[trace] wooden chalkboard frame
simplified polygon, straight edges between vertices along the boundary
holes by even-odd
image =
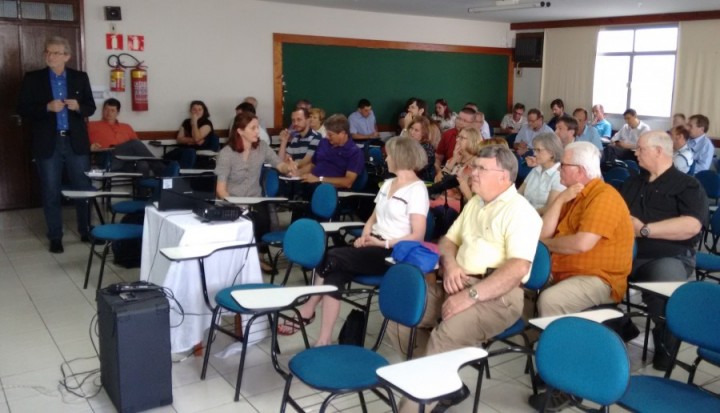
[[[274,106],[274,127],[281,129],[283,122],[283,44],[323,45],[383,49],[389,49],[459,53],[465,53],[508,56],[507,110],[509,111],[513,103],[513,48],[482,47],[403,42],[330,37],[273,33],[273,68]]]

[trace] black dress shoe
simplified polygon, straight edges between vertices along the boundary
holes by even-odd
[[[442,413],[451,407],[459,404],[469,397],[470,391],[468,387],[463,384],[463,387],[450,398],[441,400],[438,403],[432,410],[431,413]]]
[[[556,390],[551,391],[550,398],[545,406],[545,412],[558,412],[571,405],[572,397],[567,393]],[[528,400],[528,402],[536,411],[540,411],[547,396],[548,392],[544,392],[536,395],[531,395]],[[580,402],[581,402],[581,399],[576,399]]]
[[[82,234],[80,238],[81,242],[85,243],[89,243],[90,242],[90,238],[88,234]]]
[[[55,253],[57,254],[65,252],[62,243],[62,241],[58,239],[59,240],[50,240],[50,245],[49,250],[51,253]]]

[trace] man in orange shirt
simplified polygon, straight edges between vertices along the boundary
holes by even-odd
[[[154,157],[147,147],[139,140],[136,133],[129,124],[118,122],[118,117],[121,105],[117,99],[111,98],[104,102],[102,112],[102,120],[89,122],[88,129],[91,151],[98,152],[105,149],[114,147],[111,171],[142,172],[146,177],[151,169],[156,176],[163,170],[162,159],[155,162],[140,161],[136,162],[123,162],[113,157],[118,155],[131,156]]]
[[[614,188],[602,180],[600,169],[600,152],[593,144],[586,142],[575,142],[566,146],[561,165],[561,183],[567,187],[551,205],[543,217],[541,239],[552,253],[552,285],[541,293],[538,300],[538,309],[541,317],[578,312],[593,306],[620,302],[627,288],[627,277],[631,270],[634,233],[629,211],[622,197]]]

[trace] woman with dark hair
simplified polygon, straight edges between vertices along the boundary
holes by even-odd
[[[457,114],[451,111],[446,100],[441,98],[435,101],[435,112],[432,114],[431,119],[439,124],[442,133],[455,127],[455,119]]]
[[[216,191],[218,198],[224,199],[229,196],[250,197],[259,197],[263,195],[260,184],[260,176],[263,164],[270,164],[282,174],[286,175],[297,170],[292,158],[281,161],[267,143],[259,140],[260,131],[258,118],[250,112],[244,112],[236,115],[228,143],[219,153],[215,170],[217,177]],[[270,230],[270,216],[267,204],[261,203],[255,206],[252,215],[256,241]]]
[[[208,136],[214,132],[213,124],[210,120],[210,113],[205,103],[199,100],[195,100],[191,102],[189,112],[191,117],[184,120],[178,132],[176,139],[179,144],[190,146],[196,146],[200,149],[204,149],[204,145]]]
[[[428,162],[422,169],[416,172],[419,178],[425,181],[433,182],[434,176],[435,150],[430,141],[429,133],[430,131],[431,123],[425,116],[418,116],[413,119],[408,128],[408,133],[410,137],[419,142],[427,154]]]

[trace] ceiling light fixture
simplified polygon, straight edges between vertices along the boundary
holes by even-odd
[[[523,9],[542,8],[547,8],[551,7],[551,2],[544,1],[528,3],[521,3],[517,0],[498,0],[494,6],[484,6],[471,8],[467,9],[469,13],[482,13],[500,11]]]

